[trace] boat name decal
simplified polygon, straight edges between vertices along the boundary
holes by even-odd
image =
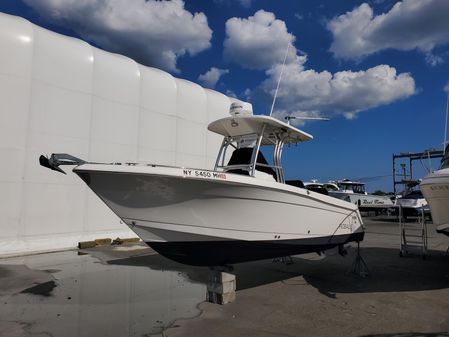
[[[226,180],[227,178],[225,173],[215,172],[206,171],[202,170],[195,170],[183,169],[183,175],[186,176],[190,176],[207,178],[218,179]]]
[[[365,205],[371,205],[375,204],[378,205],[382,205],[386,203],[382,200],[376,199],[372,200],[362,199],[362,204]]]
[[[352,231],[352,224],[350,223],[342,223],[340,226],[341,229],[347,229],[351,231]]]

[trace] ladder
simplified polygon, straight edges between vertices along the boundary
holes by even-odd
[[[424,207],[421,207],[419,214],[416,220],[412,222],[406,222],[403,215],[403,210],[401,205],[399,205],[399,222],[401,243],[400,244],[400,251],[399,255],[402,257],[409,253],[409,248],[416,248],[421,250],[422,258],[426,260],[427,253],[428,241],[427,230],[427,226],[425,218]]]

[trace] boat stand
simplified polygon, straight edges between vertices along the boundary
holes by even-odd
[[[399,255],[402,257],[409,254],[409,248],[417,248],[421,250],[423,260],[426,259],[427,255],[428,238],[427,233],[427,226],[425,218],[424,207],[421,208],[420,213],[416,222],[406,222],[403,215],[403,210],[401,206],[399,206],[399,216],[400,236],[401,240],[400,247],[400,251]]]
[[[208,277],[206,299],[209,302],[222,305],[234,302],[236,299],[236,275],[231,273],[232,269],[227,266],[220,267],[215,267],[211,268],[211,272]]]
[[[364,278],[371,276],[367,265],[365,261],[362,257],[360,253],[360,241],[357,241],[357,251],[356,256],[350,270],[351,273],[361,277]]]

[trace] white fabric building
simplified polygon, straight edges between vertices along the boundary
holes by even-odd
[[[0,237],[0,256],[61,249],[75,247],[78,242],[103,237],[130,237],[135,235],[68,169],[66,176],[41,167],[38,162],[39,154],[68,153],[86,160],[104,162],[144,162],[202,168],[212,168],[221,138],[207,131],[208,122],[227,115],[232,99],[216,91],[204,89],[195,83],[175,78],[163,71],[140,65],[127,57],[102,51],[80,40],[61,35],[39,27],[22,18],[0,13]]]

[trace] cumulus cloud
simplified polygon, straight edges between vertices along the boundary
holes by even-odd
[[[184,1],[180,0],[165,1],[145,0],[135,0],[131,1],[123,0],[24,0],[29,6],[33,8],[42,16],[55,24],[71,29],[86,39],[109,51],[121,53],[133,58],[139,62],[171,71],[178,71],[176,64],[178,58],[186,54],[194,55],[210,47],[212,32],[208,25],[207,18],[204,13],[191,13],[184,8]]]
[[[276,103],[276,113],[280,118],[285,115],[314,116],[325,115],[329,116],[342,115],[349,119],[354,118],[358,112],[391,103],[397,100],[406,98],[415,93],[415,81],[408,73],[397,74],[396,69],[387,65],[380,65],[364,71],[341,71],[333,74],[327,71],[317,72],[313,70],[306,70],[299,64],[289,64],[285,68]],[[267,71],[268,78],[261,85],[262,90],[273,97],[282,65],[277,65]]]
[[[252,3],[253,0],[238,0],[238,1],[242,6],[247,8],[251,7]]]
[[[327,26],[333,36],[333,41],[330,50],[336,57],[346,59],[359,59],[385,49],[393,49],[406,51],[417,49],[425,53],[427,62],[431,65],[442,63],[442,58],[432,54],[435,47],[449,43],[449,0],[404,0],[401,2],[397,2],[388,12],[375,16],[371,7],[365,3],[354,9],[329,21]]]
[[[229,69],[220,69],[215,67],[211,67],[206,73],[199,75],[198,80],[205,86],[210,88],[214,88],[216,84],[222,76],[229,73]]]
[[[286,115],[295,115],[299,116],[342,115],[350,119],[355,117],[358,112],[391,103],[397,100],[406,98],[415,93],[415,82],[411,75],[407,73],[397,74],[396,69],[387,65],[381,65],[362,71],[341,71],[333,74],[328,71],[318,72],[312,69],[307,69],[307,55],[302,54],[292,45],[289,50],[275,107],[275,115],[282,117]],[[246,19],[236,18],[229,19],[226,25],[225,55],[245,68],[265,70],[267,77],[251,95],[261,93],[266,97],[274,97],[278,80],[282,71],[286,45],[295,41],[295,37],[289,33],[284,22],[275,18],[274,14],[259,10],[255,15]]]
[[[449,94],[449,81],[448,81],[443,89],[445,92]]]
[[[226,95],[230,97],[237,98],[237,96],[235,92],[231,90],[227,89],[226,91]]]
[[[224,43],[224,56],[226,60],[235,62],[246,68],[251,69],[263,70],[267,69],[276,63],[282,62],[288,45],[292,45],[295,39],[293,35],[288,32],[284,21],[275,18],[275,14],[262,10],[258,10],[254,15],[247,18],[240,18],[234,17],[226,21],[226,37]],[[291,58],[287,62],[292,62],[295,57],[296,53],[290,53]]]
[[[251,7],[254,0],[235,0],[238,4],[246,8],[250,8]],[[233,5],[231,4],[233,3],[228,0],[213,0],[214,2],[215,3],[223,5]]]

